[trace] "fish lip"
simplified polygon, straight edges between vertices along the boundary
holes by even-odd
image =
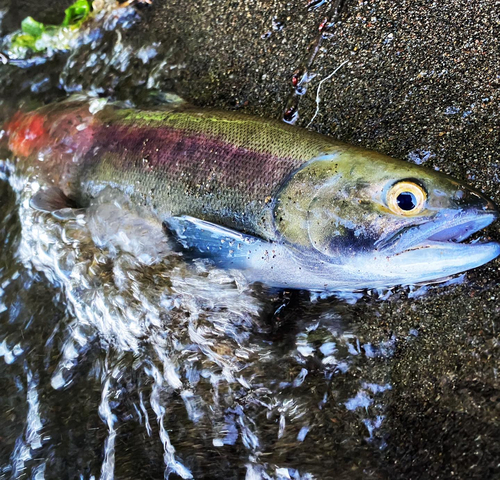
[[[485,228],[498,218],[498,212],[494,210],[481,211],[477,210],[470,211],[448,212],[438,214],[430,221],[405,228],[377,245],[377,250],[387,255],[397,255],[407,251],[430,247],[434,248],[452,243],[459,244],[475,233]],[[480,240],[476,243],[481,244]],[[474,245],[466,244],[471,247]]]
[[[453,219],[442,227],[427,237],[427,240],[433,242],[452,242],[459,243],[465,240],[475,233],[489,226],[492,222],[496,220],[498,215],[491,213],[484,213],[480,214],[469,214],[462,217],[458,217]]]

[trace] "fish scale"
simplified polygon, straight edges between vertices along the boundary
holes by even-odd
[[[113,122],[95,132],[92,151],[83,160],[79,183],[87,186],[87,194],[95,196],[106,184],[129,190],[132,195],[142,197],[144,205],[151,205],[164,217],[187,214],[211,221],[215,221],[229,227],[270,238],[273,231],[270,199],[274,197],[286,178],[310,158],[298,158],[287,155],[279,156],[263,149],[257,150],[230,143],[220,134],[195,133],[190,130],[165,126],[144,125],[132,127]],[[317,147],[315,153],[319,154],[322,150]]]
[[[132,203],[144,206],[160,219],[184,248],[211,259],[218,266],[243,270],[248,279],[277,287],[343,291],[431,281],[482,265],[500,254],[500,246],[497,242],[460,243],[498,218],[497,207],[479,192],[441,173],[357,147],[347,145],[325,136],[279,122],[232,112],[201,111],[193,108],[146,110],[123,108],[109,103],[96,113],[87,101],[68,100],[27,113],[19,113],[5,126],[9,147],[19,158],[15,168],[37,178],[42,188],[30,201],[33,207],[64,219],[74,205],[84,206],[108,187],[117,189],[129,197]]]
[[[68,186],[64,189],[66,194],[84,201],[87,196],[94,197],[108,185],[126,192],[145,206],[151,206],[161,218],[186,214],[269,239],[276,239],[276,233],[273,224],[273,199],[291,174],[311,159],[332,149],[333,140],[315,133],[304,131],[300,142],[296,142],[296,129],[280,122],[251,117],[234,112],[208,112],[191,109],[182,111],[146,111],[108,107],[91,116],[87,105],[75,102],[73,106],[63,103],[39,109],[36,118],[46,118],[47,132],[32,139],[23,138],[21,154],[26,155],[29,145],[35,147],[34,156],[42,145],[54,168],[45,162],[44,171],[55,178],[64,169]]]

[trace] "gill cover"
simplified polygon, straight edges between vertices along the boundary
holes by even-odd
[[[434,280],[473,268],[488,262],[500,254],[500,245],[494,242],[467,244],[458,243],[488,225],[499,216],[494,204],[480,193],[446,175],[373,152],[346,146],[314,159],[295,172],[283,186],[277,197],[274,219],[280,240],[305,258],[310,266],[315,262],[323,262],[322,273],[339,285],[351,285],[355,288],[409,284]]]
[[[281,240],[303,251],[311,248],[323,256],[329,257],[330,262],[341,263],[343,255],[351,255],[372,249],[380,237],[380,232],[389,223],[382,216],[390,210],[380,202],[381,192],[377,192],[377,188],[369,177],[360,174],[363,168],[359,158],[350,158],[356,153],[344,148],[313,159],[296,172],[283,187],[278,195],[274,215],[275,224]],[[375,152],[366,152],[370,155]]]

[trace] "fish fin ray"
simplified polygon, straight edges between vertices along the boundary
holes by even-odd
[[[66,209],[73,209],[78,207],[75,201],[66,196],[60,188],[56,187],[50,187],[44,190],[39,190],[30,200],[30,204],[31,208],[44,212],[52,213]]]
[[[308,268],[304,268],[297,256],[300,252],[296,252],[287,245],[282,243],[267,241],[261,238],[249,235],[199,219],[187,216],[180,216],[167,219],[165,223],[167,230],[171,232],[183,248],[194,257],[206,257],[218,267],[232,269],[244,270],[246,279],[251,283],[258,282],[280,288],[297,288],[297,278],[301,278],[308,274]]]
[[[257,253],[271,243],[256,237],[238,232],[231,229],[189,216],[176,216],[165,220],[165,226],[174,236],[183,248],[195,252],[197,256],[211,258],[217,265],[226,267],[243,268],[251,261],[252,253]]]

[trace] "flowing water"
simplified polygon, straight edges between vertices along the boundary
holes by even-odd
[[[61,220],[29,208],[29,199],[40,187],[36,180],[10,174],[6,165],[16,161],[4,150],[0,191],[0,377],[0,478],[65,479],[211,478],[230,479],[327,479],[388,478],[384,460],[391,436],[386,420],[402,348],[410,351],[419,340],[419,323],[397,330],[384,322],[403,300],[411,309],[423,294],[438,298],[448,287],[366,292],[361,300],[318,296],[303,292],[278,292],[247,284],[239,272],[219,270],[203,260],[187,261],[172,243],[155,218],[112,191],[104,191],[89,208]],[[44,65],[4,66],[1,76],[4,113],[23,103],[46,101],[83,90],[89,95],[105,97],[111,93],[133,105],[166,100],[157,74],[164,69],[183,69],[183,65],[169,63],[169,48],[158,44],[136,46],[123,42],[122,33],[141,19],[132,7],[105,10],[75,41],[70,54],[55,53]]]
[[[0,352],[5,362],[4,418],[2,423],[3,453],[10,456],[2,472],[8,477],[58,478],[133,476],[139,473],[157,478],[160,470],[183,477],[241,478],[243,469],[250,478],[310,478],[319,476],[324,464],[303,465],[299,455],[311,448],[309,438],[322,437],[339,415],[351,414],[358,433],[339,449],[353,451],[353,441],[361,452],[384,446],[377,432],[384,419],[383,397],[391,386],[380,372],[357,379],[350,373],[364,363],[392,356],[394,338],[376,345],[361,342],[332,303],[309,298],[309,294],[295,300],[294,319],[279,317],[291,299],[250,287],[238,273],[215,269],[203,261],[188,263],[172,247],[158,222],[111,191],[105,192],[85,212],[63,221],[31,209],[27,203],[39,185],[9,178],[20,191],[14,192],[4,185],[4,216],[2,262],[2,334]],[[153,462],[157,471],[127,473],[127,462]],[[316,444],[318,456],[323,448],[332,448]]]

